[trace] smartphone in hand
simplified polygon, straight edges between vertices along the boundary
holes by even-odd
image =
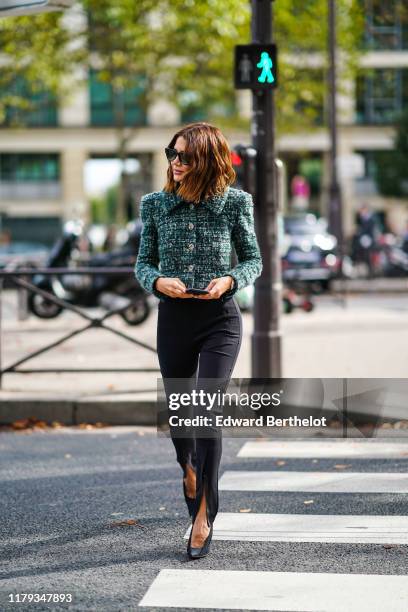
[[[207,290],[196,288],[186,288],[186,292],[195,295],[200,295],[207,294],[210,292]]]

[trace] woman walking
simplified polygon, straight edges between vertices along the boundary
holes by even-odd
[[[236,291],[253,283],[262,272],[262,261],[254,229],[253,204],[250,194],[230,187],[235,178],[228,143],[219,129],[207,123],[192,123],[174,135],[165,151],[169,163],[164,191],[144,195],[141,202],[143,229],[135,273],[142,287],[158,297],[157,347],[159,363],[167,398],[176,389],[180,392],[180,378],[185,392],[194,389],[213,389],[214,379],[222,393],[228,385],[242,342],[242,318],[234,296]],[[193,522],[187,550],[190,559],[202,558],[208,553],[212,535],[212,526],[218,510],[218,475],[222,449],[221,428],[209,426],[191,431],[170,426],[178,462],[182,468],[184,497]],[[231,268],[231,253],[233,243],[239,263]]]

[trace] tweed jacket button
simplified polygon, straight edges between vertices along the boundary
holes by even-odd
[[[188,246],[189,251],[190,250],[193,250],[194,248],[194,244],[190,243]]]
[[[194,227],[194,224],[190,222],[188,225],[188,227],[191,231]]]
[[[191,210],[194,209],[194,204],[190,204],[189,207]]]
[[[188,271],[191,271],[189,272],[193,271],[194,267],[194,265],[189,265],[188,267]]]

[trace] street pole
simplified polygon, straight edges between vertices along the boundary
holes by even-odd
[[[252,378],[280,378],[282,374],[281,367],[281,335],[280,324],[281,302],[281,274],[277,224],[278,202],[275,157],[275,129],[274,92],[270,90],[253,90],[252,137],[252,145],[257,150],[256,165],[256,182],[254,216],[263,263],[263,270],[255,285],[254,312],[254,327],[252,337]],[[252,43],[263,44],[272,42],[272,0],[252,0],[252,19],[251,23]]]
[[[336,101],[336,31],[335,0],[328,0],[328,37],[329,59],[328,84],[328,97],[329,101],[328,110],[328,118],[331,144],[330,149],[330,174],[329,197],[329,208],[328,212],[329,222],[329,231],[336,236],[338,242],[338,246],[341,262],[343,261],[343,235],[342,210],[341,189],[338,181],[337,164],[337,124]]]

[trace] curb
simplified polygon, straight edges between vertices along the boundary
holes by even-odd
[[[9,424],[17,420],[33,417],[50,423],[56,421],[66,425],[77,425],[84,422],[92,424],[102,422],[114,425],[156,425],[157,402],[151,400],[114,402],[89,400],[65,400],[59,399],[14,399],[0,400],[0,424]]]
[[[388,279],[353,279],[333,280],[331,284],[331,291],[338,293],[404,293],[408,291],[408,278],[390,278]]]

